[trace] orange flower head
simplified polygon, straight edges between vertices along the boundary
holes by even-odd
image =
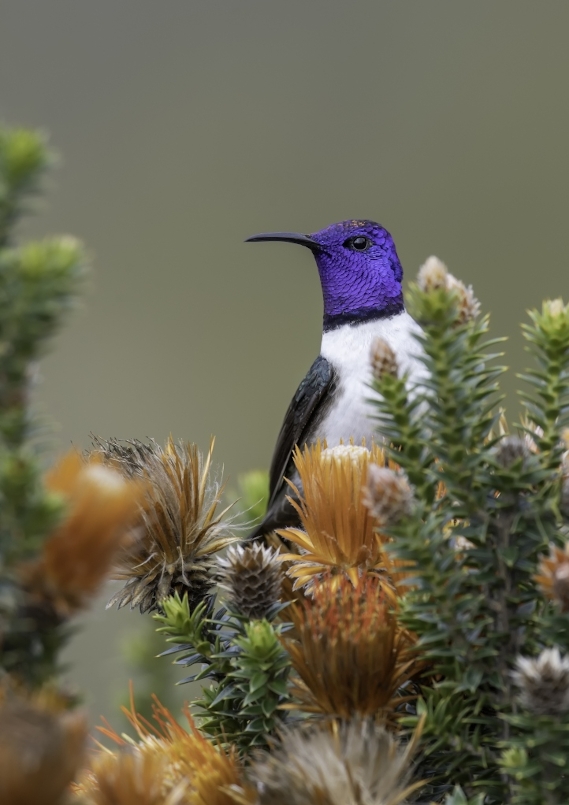
[[[150,778],[152,774],[160,783],[159,789],[153,786],[163,799],[156,800],[157,805],[219,805],[255,804],[254,792],[244,780],[242,768],[236,751],[232,746],[226,749],[211,742],[198,729],[187,706],[182,710],[187,722],[187,728],[183,727],[169,710],[154,697],[153,724],[136,713],[131,693],[131,708],[122,710],[137,733],[138,741],[130,741],[119,735],[111,727],[99,728],[102,733],[119,745],[122,755],[134,754],[138,759],[134,761],[121,760],[114,763],[103,758],[92,762],[91,771],[84,775],[81,791],[101,790],[106,785],[115,786],[121,784],[120,768],[125,768],[124,774],[132,779],[133,790],[137,790],[136,769],[141,775],[146,769]],[[154,800],[142,798],[141,805],[154,805]],[[95,805],[107,805],[107,799],[100,799]],[[108,800],[108,805],[116,801],[122,804],[123,799]],[[154,790],[149,780],[148,791]],[[130,805],[131,800],[125,799],[126,805]]]
[[[390,719],[402,699],[398,689],[419,669],[409,655],[413,641],[409,633],[401,628],[378,579],[370,575],[360,580],[355,589],[346,577],[340,577],[333,586],[330,580],[314,586],[313,598],[292,606],[295,630],[285,643],[298,678],[293,691],[301,709],[305,711],[349,718],[354,714],[365,716],[379,715]]]
[[[549,556],[541,559],[539,566],[539,572],[534,578],[546,597],[556,602],[562,612],[569,612],[569,541],[563,550],[551,543]]]
[[[318,443],[303,450],[296,448],[294,460],[300,479],[299,489],[289,482],[298,500],[289,498],[301,518],[302,528],[290,528],[277,531],[279,536],[299,546],[301,554],[283,554],[282,559],[292,563],[287,572],[295,580],[295,587],[312,583],[317,576],[331,569],[336,573],[346,574],[355,587],[361,575],[367,571],[385,572],[388,565],[383,546],[387,538],[376,531],[376,520],[362,499],[370,463],[385,465],[386,459],[382,448],[373,445],[371,451],[362,446],[344,445],[328,449]]]
[[[137,516],[139,506],[144,494],[143,485],[139,482],[125,479],[120,473],[106,466],[96,457],[86,461],[76,451],[71,451],[60,460],[47,475],[46,484],[48,490],[61,496],[68,508],[63,520],[43,544],[41,553],[37,559],[20,567],[24,585],[32,598],[51,603],[59,617],[64,618],[85,607],[107,577],[117,553],[131,537],[131,528]]]
[[[35,702],[8,695],[0,705],[0,802],[12,805],[59,805],[65,790],[73,778],[82,760],[86,735],[86,721],[83,713],[66,713],[52,712],[46,707]]]

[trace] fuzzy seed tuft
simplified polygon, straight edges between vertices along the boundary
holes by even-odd
[[[457,323],[464,324],[477,317],[480,311],[480,304],[474,294],[472,286],[467,286],[448,272],[446,265],[435,256],[430,256],[418,271],[417,281],[418,285],[421,290],[428,293],[441,289],[454,292],[457,302]]]
[[[373,377],[378,381],[385,375],[398,376],[399,367],[395,352],[389,344],[382,338],[378,337],[373,340],[370,352],[370,359]]]
[[[520,703],[526,710],[537,715],[548,715],[555,716],[569,710],[569,657],[561,656],[558,647],[550,649],[545,649],[534,659],[518,657],[515,670],[511,674],[520,691]]]
[[[394,523],[403,516],[409,514],[412,509],[413,494],[406,477],[403,473],[375,464],[370,464],[368,469],[367,482],[363,491],[363,501],[380,525],[386,525]]]
[[[425,292],[430,292],[434,290],[447,287],[448,270],[445,264],[436,256],[430,256],[420,268],[418,273],[417,280],[420,289]]]

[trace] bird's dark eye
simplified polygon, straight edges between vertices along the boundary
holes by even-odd
[[[366,251],[372,244],[371,240],[364,236],[356,236],[347,239],[344,244],[345,247],[356,251]]]

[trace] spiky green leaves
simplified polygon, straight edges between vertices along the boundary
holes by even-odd
[[[55,673],[57,652],[64,637],[54,626],[59,620],[44,602],[31,601],[30,590],[22,590],[19,563],[34,556],[63,516],[64,504],[60,496],[45,489],[42,478],[43,470],[38,461],[36,451],[27,444],[34,423],[29,406],[30,391],[36,370],[35,362],[45,351],[47,339],[54,334],[75,298],[84,263],[83,248],[74,238],[61,237],[15,247],[12,230],[19,215],[25,211],[27,199],[37,188],[39,179],[52,158],[40,133],[21,129],[0,129],[0,598],[0,670],[10,667],[24,670],[30,684]]]
[[[418,636],[418,651],[436,677],[424,691],[418,710],[426,715],[423,747],[430,770],[439,769],[448,784],[460,783],[471,794],[474,783],[499,802],[522,801],[509,799],[509,789],[498,771],[506,734],[511,747],[523,748],[531,764],[537,756],[529,750],[530,722],[516,721],[513,713],[518,704],[511,671],[519,651],[531,655],[558,639],[566,652],[569,632],[562,611],[566,601],[565,554],[555,546],[549,560],[543,560],[538,579],[546,595],[558,604],[555,610],[535,589],[538,562],[550,544],[557,546],[562,536],[563,485],[566,474],[562,457],[567,445],[561,437],[569,415],[569,309],[560,302],[547,303],[541,313],[533,312],[526,334],[539,366],[525,377],[533,386],[524,401],[531,421],[526,436],[495,434],[500,396],[497,381],[503,369],[492,367],[492,341],[487,341],[488,319],[477,317],[478,309],[471,290],[454,280],[440,261],[430,260],[420,272],[418,284],[411,287],[409,308],[422,325],[423,361],[428,372],[424,386],[409,394],[402,379],[383,372],[375,381],[380,428],[393,443],[390,456],[404,469],[415,490],[416,508],[386,529],[394,540],[392,549],[399,561],[410,563],[410,587],[402,602],[401,621]],[[543,803],[543,778],[531,803]],[[459,789],[450,801],[462,801]]]
[[[23,129],[0,129],[0,249],[6,246],[9,240],[11,228],[24,207],[25,197],[36,190],[39,179],[53,158],[46,145],[45,139],[40,132]]]
[[[0,130],[0,405],[4,410],[0,422],[0,434],[13,443],[23,438],[24,416],[22,412],[27,399],[29,365],[45,348],[45,340],[53,334],[77,293],[77,281],[84,263],[84,255],[80,245],[73,237],[64,237],[28,244],[19,248],[8,248],[12,226],[23,207],[26,196],[35,189],[39,177],[51,159],[41,135],[29,130]]]
[[[25,245],[19,249],[0,250],[0,340],[2,348],[0,352],[0,404],[8,409],[9,414],[13,417],[17,409],[22,407],[26,400],[30,360],[34,360],[45,350],[45,340],[53,334],[61,322],[62,317],[72,304],[77,291],[77,282],[82,273],[84,257],[81,245],[72,237],[63,237]],[[13,439],[21,435],[18,430],[4,425],[3,430],[6,438]]]
[[[561,430],[569,425],[569,304],[564,306],[561,299],[545,302],[541,311],[530,311],[531,324],[523,325],[523,332],[537,365],[521,376],[529,385],[529,391],[519,391],[529,418],[539,429],[531,434],[544,458],[552,468],[559,464],[564,447],[560,441]]]
[[[251,622],[245,625],[245,634],[234,639],[233,643],[240,651],[231,659],[232,669],[228,676],[234,685],[232,695],[239,700],[238,719],[247,721],[242,735],[238,737],[237,742],[246,746],[266,746],[267,739],[284,720],[284,714],[281,707],[289,698],[286,684],[290,669],[290,660],[279,639],[279,630],[265,620]]]
[[[168,641],[175,646],[166,654],[179,653],[178,664],[189,666],[201,664],[201,671],[182,681],[186,682],[207,678],[214,680],[210,688],[203,691],[202,698],[194,703],[204,712],[202,728],[206,733],[226,742],[233,742],[242,750],[266,744],[268,737],[284,719],[281,705],[289,699],[286,684],[290,668],[290,660],[280,641],[280,635],[284,626],[274,626],[265,620],[255,620],[244,624],[231,618],[222,610],[214,616],[212,608],[203,602],[191,611],[186,594],[183,599],[176,595],[164,602],[164,614],[158,614],[154,617],[163,624],[158,630],[168,635]]]

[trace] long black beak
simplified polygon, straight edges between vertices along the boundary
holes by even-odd
[[[314,252],[323,250],[323,247],[309,236],[299,233],[277,232],[273,232],[269,233],[261,233],[247,238],[245,242],[276,241],[282,241],[294,243],[310,248]]]

